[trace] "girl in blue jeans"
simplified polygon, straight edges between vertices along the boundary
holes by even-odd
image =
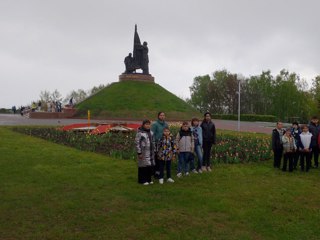
[[[202,136],[202,129],[199,125],[199,119],[197,118],[192,118],[191,123],[191,130],[193,134],[194,138],[194,150],[196,154],[198,161],[197,167],[197,171],[200,173],[202,173],[202,165],[203,161],[202,144],[203,141]]]

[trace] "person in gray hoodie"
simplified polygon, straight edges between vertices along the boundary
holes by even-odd
[[[150,120],[143,120],[142,125],[138,130],[135,138],[135,142],[136,150],[138,157],[138,183],[146,185],[153,184],[152,180],[151,179],[152,174],[154,165],[155,165],[154,157],[155,147],[155,143],[153,135],[153,132],[149,129],[151,128],[151,124]]]
[[[182,170],[184,170],[185,176],[189,175],[189,163],[193,156],[194,150],[194,137],[189,127],[188,122],[183,122],[182,126],[176,137],[176,141],[178,156],[177,177],[181,177],[182,175]]]

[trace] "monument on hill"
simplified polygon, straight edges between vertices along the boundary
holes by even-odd
[[[149,51],[147,42],[143,42],[143,44],[141,44],[140,38],[137,31],[137,25],[135,25],[134,39],[133,50],[133,55],[132,57],[132,53],[129,53],[127,57],[126,56],[124,60],[125,68],[125,72],[119,76],[119,81],[133,81],[154,82],[154,78],[149,72],[149,60],[148,53]],[[137,73],[139,72],[135,71],[139,69],[143,70],[142,71],[142,73]]]

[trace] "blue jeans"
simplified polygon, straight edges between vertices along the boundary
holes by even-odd
[[[189,163],[193,155],[191,152],[180,152],[178,156],[178,160],[177,171],[179,173],[181,173],[183,169],[185,173],[188,172],[189,172]]]
[[[202,149],[201,145],[196,145],[195,148],[195,152],[197,156],[198,160],[197,170],[198,168],[198,170],[201,169],[203,161],[203,156]]]

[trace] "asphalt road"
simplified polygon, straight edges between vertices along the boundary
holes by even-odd
[[[85,123],[88,121],[85,119],[31,119],[24,117],[19,114],[0,114],[0,126],[17,126],[30,125],[53,126],[63,126],[75,123]],[[240,127],[240,131],[248,132],[267,133],[271,133],[272,129],[275,127],[275,123],[257,122],[242,122],[241,120]],[[213,121],[215,124],[217,129],[221,129],[232,130],[237,131],[238,122],[229,120],[218,120],[214,119]],[[117,122],[122,123],[140,123],[136,121],[118,120],[95,120],[93,119],[89,122],[96,123],[113,123]]]

